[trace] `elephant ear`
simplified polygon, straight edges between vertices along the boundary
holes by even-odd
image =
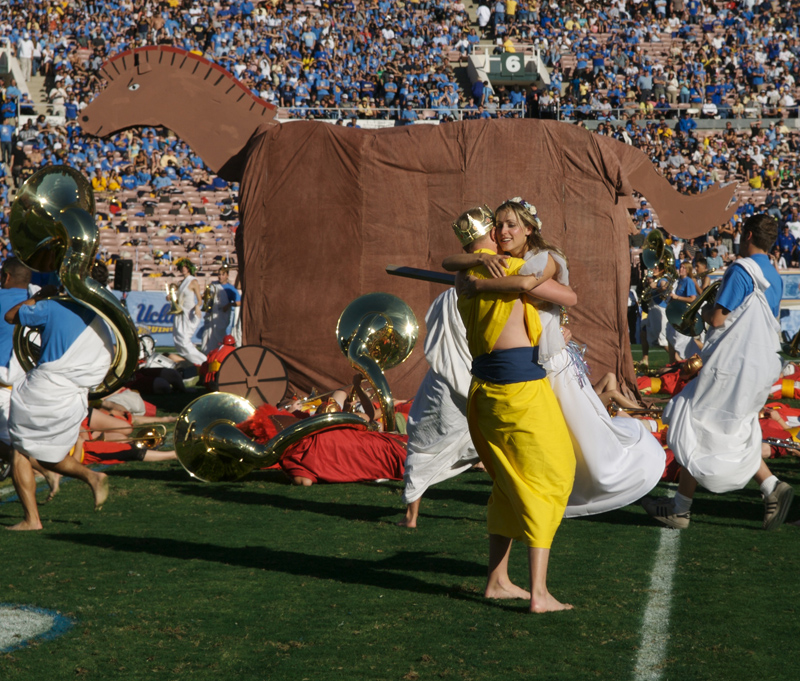
[[[681,194],[658,172],[653,164],[641,150],[605,136],[598,136],[598,141],[601,146],[607,146],[619,159],[623,174],[633,190],[645,196],[657,215],[662,226],[669,233],[686,239],[697,237],[730,220],[735,212],[736,202],[732,202],[736,187],[735,182],[726,186],[716,185],[700,195],[692,196]]]

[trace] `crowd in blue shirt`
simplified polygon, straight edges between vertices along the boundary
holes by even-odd
[[[313,4],[227,0],[167,1],[97,0],[79,4],[8,0],[0,25],[0,39],[18,47],[24,39],[34,41],[32,70],[46,76],[46,90],[64,88],[66,126],[54,128],[43,117],[14,131],[7,120],[0,127],[0,148],[7,167],[14,164],[15,181],[43,164],[65,162],[86,172],[98,189],[139,188],[165,192],[182,180],[211,188],[223,188],[186,144],[162,130],[146,129],[101,140],[83,137],[77,122],[81,110],[103,86],[96,71],[108,57],[143,44],[167,44],[198,52],[234,73],[253,92],[292,117],[357,119],[389,117],[401,123],[414,123],[425,109],[444,121],[461,116],[480,118],[517,115],[524,104],[529,115],[600,118],[599,132],[643,148],[664,175],[682,191],[699,194],[715,182],[736,179],[768,191],[767,202],[739,210],[734,224],[755,211],[768,208],[784,224],[792,221],[800,170],[796,162],[797,133],[783,122],[704,138],[694,118],[683,114],[674,126],[644,120],[677,113],[669,108],[676,103],[743,101],[764,113],[792,114],[780,101],[796,92],[800,65],[799,5],[787,1],[773,4],[754,0],[702,4],[694,0],[613,0],[553,3],[494,0],[487,5],[492,17],[485,27],[471,21],[462,3],[443,0],[392,3],[387,0],[318,0]],[[551,86],[541,92],[517,86],[501,87],[478,81],[468,93],[457,83],[449,56],[470,51],[482,37],[517,46],[534,45],[551,71]],[[652,108],[635,108],[623,124],[612,124],[608,108],[632,99],[639,105],[655,102]],[[641,46],[671,38],[679,39],[679,51],[662,58]],[[7,161],[20,152],[20,141],[28,158],[25,168]],[[7,221],[7,182],[0,182],[0,201]],[[652,228],[652,215],[638,215],[642,231]],[[574,56],[575,69],[563,70],[567,56]],[[3,95],[10,103],[16,94],[12,84]]]

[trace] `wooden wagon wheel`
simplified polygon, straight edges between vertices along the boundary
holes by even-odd
[[[249,345],[238,348],[226,357],[219,369],[217,383],[219,391],[232,393],[244,397],[257,407],[264,403],[276,405],[284,398],[288,387],[288,373],[282,360],[272,351],[261,346]]]

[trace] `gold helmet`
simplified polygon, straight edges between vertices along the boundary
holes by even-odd
[[[454,231],[462,246],[466,246],[488,233],[494,228],[494,214],[488,206],[485,205],[471,209],[460,215],[452,225]]]

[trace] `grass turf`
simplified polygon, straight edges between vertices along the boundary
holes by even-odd
[[[419,530],[409,531],[393,525],[401,517],[400,484],[290,487],[274,472],[260,472],[237,484],[204,484],[192,481],[175,463],[111,466],[112,498],[101,513],[92,513],[90,492],[78,482],[65,483],[59,496],[43,508],[43,533],[4,533],[3,601],[60,610],[76,622],[65,637],[0,655],[1,679],[85,678],[242,679],[630,679],[641,640],[641,626],[660,529],[636,506],[592,518],[564,521],[554,544],[550,574],[551,591],[576,605],[574,612],[532,617],[521,602],[487,602],[481,597],[486,563],[485,504],[491,485],[484,473],[468,473],[431,489],[423,500]],[[788,525],[768,534],[759,530],[763,505],[752,483],[746,490],[720,496],[699,492],[690,529],[682,533],[663,679],[796,679],[798,578],[796,545],[800,528]],[[800,464],[794,459],[774,462],[779,476],[800,487]],[[512,552],[511,575],[521,585],[528,581],[524,548]],[[18,503],[0,503],[0,524],[10,524],[21,515]]]

